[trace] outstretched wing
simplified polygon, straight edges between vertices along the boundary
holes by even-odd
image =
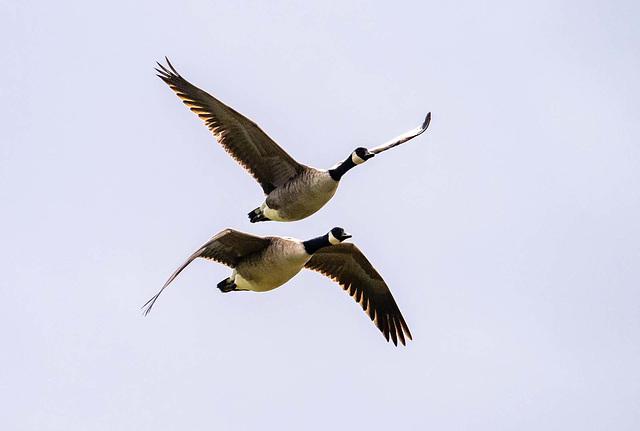
[[[221,102],[206,92],[191,84],[179,74],[167,59],[168,68],[159,63],[158,75],[183,101],[189,108],[201,118],[227,152],[259,182],[265,194],[269,193],[275,188],[282,185],[306,167],[297,162],[278,145],[254,122]]]
[[[404,346],[406,337],[412,339],[409,329],[388,287],[380,275],[357,247],[351,243],[342,243],[320,249],[314,254],[305,266],[308,269],[316,271],[336,281],[359,303],[389,342],[389,335],[396,346],[398,338]]]
[[[431,112],[429,112],[426,117],[422,125],[390,140],[379,146],[369,150],[370,153],[376,154],[385,151],[401,144],[423,133],[428,127],[430,123],[431,119]]]
[[[184,269],[194,260],[199,257],[215,261],[233,268],[237,265],[238,261],[245,256],[249,255],[264,249],[271,243],[269,239],[237,231],[233,229],[225,229],[213,237],[199,249],[190,256],[171,276],[157,294],[143,305],[144,315],[148,314],[159,296],[162,292],[179,274]]]

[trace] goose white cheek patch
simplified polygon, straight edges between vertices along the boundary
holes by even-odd
[[[329,233],[329,238],[328,238],[330,243],[334,245],[340,244],[342,242],[336,238],[335,237],[330,231]]]
[[[351,156],[351,159],[354,164],[358,165],[363,163],[367,160],[360,158],[354,151]]]

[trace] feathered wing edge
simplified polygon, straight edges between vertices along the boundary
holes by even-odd
[[[196,258],[200,257],[217,262],[229,267],[234,268],[242,257],[267,247],[270,242],[269,238],[261,237],[228,228],[215,235],[187,259],[171,276],[157,294],[143,305],[144,315],[148,314],[159,296],[168,285]]]
[[[422,125],[392,139],[377,147],[373,148],[369,150],[371,153],[376,154],[385,151],[401,144],[422,134],[429,127],[431,120],[431,112],[429,112],[426,117]]]
[[[179,275],[181,271],[185,269],[192,261],[201,256],[202,252],[206,249],[206,244],[194,253],[175,271],[156,295],[155,295],[141,307],[145,311],[142,313],[146,316],[151,310],[156,301],[165,288]]]
[[[315,253],[304,268],[315,271],[335,281],[356,300],[381,332],[387,341],[391,339],[396,347],[398,340],[405,346],[405,336],[412,341],[412,336],[408,327],[390,290],[380,275],[356,246],[351,243],[344,243],[323,249]],[[353,265],[367,273],[368,280],[344,274],[346,264],[338,265],[324,258],[329,253],[338,251],[345,252],[344,247],[350,247],[347,251],[353,259]]]
[[[157,76],[163,80],[191,110],[203,120],[205,124],[214,135],[225,151],[253,177],[261,186],[265,194],[268,194],[275,188],[302,171],[306,167],[294,159],[276,143],[254,122],[188,81],[179,74],[166,57],[168,68],[158,62]]]

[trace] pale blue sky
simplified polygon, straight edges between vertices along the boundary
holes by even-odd
[[[640,95],[639,6],[637,2],[316,2],[227,2],[65,2],[10,2],[0,16],[2,47],[0,125],[0,258],[2,262],[0,428],[25,430],[324,430],[329,429],[478,430],[637,430],[640,426]],[[141,317],[140,307],[196,248],[224,227],[309,239],[337,225],[344,226],[389,284],[415,338],[401,349],[387,343],[354,301],[330,280],[309,271],[269,294],[222,294],[214,287],[230,270],[212,262],[196,261],[165,292],[148,318]],[[167,55],[186,78],[252,119],[302,163],[328,168],[358,146],[375,146],[419,124],[429,110],[434,116],[426,134],[349,172],[334,199],[316,215],[297,223],[250,225],[245,215],[262,201],[261,189],[218,145],[200,121],[153,73],[154,63]]]

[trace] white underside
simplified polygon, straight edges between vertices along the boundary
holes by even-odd
[[[285,185],[273,191],[262,204],[260,208],[263,214],[268,218],[275,221],[286,222],[300,220],[310,216],[321,208],[332,198],[336,191],[338,184],[339,183],[332,179],[328,171],[314,170],[301,178]],[[270,202],[277,210],[269,207],[268,202]]]
[[[264,256],[260,262],[242,262],[235,268],[231,277],[234,281],[237,289],[264,292],[272,290],[284,284],[296,275],[304,266],[311,257],[306,251],[301,241],[293,239],[281,238],[278,244],[274,245]]]
[[[236,285],[236,289],[241,290],[246,290],[250,291],[263,292],[275,289],[275,288],[279,286],[269,286],[262,284],[257,284],[245,279],[239,274],[235,273],[235,277],[232,276]]]
[[[269,208],[265,201],[261,206],[261,209],[264,215],[271,220],[276,221],[289,221],[284,219],[279,215],[278,211],[273,209]]]

